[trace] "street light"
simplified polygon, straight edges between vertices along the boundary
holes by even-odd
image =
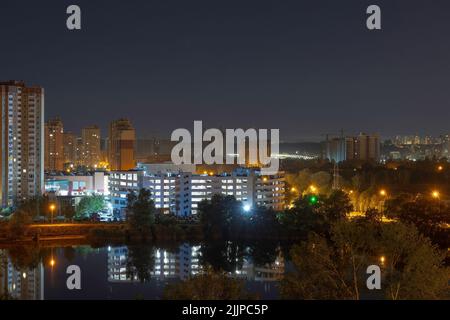
[[[315,193],[317,191],[317,187],[316,187],[313,185],[312,185],[308,188],[310,188],[311,192]]]
[[[440,195],[439,191],[435,190],[433,190],[431,194],[433,198],[438,200],[438,210],[439,214],[441,210],[440,206],[441,208],[440,199]]]
[[[387,191],[385,189],[381,189],[379,192],[379,195],[383,198],[380,202],[380,211],[382,214],[383,215],[384,213],[385,199],[387,195]]]
[[[56,207],[55,204],[51,204],[50,206],[51,214],[51,222],[53,225],[53,218],[55,207]]]

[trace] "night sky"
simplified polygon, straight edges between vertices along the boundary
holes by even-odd
[[[308,1],[180,0],[85,1],[35,0],[34,1],[0,1],[0,80],[21,79],[30,84],[37,84],[46,88],[46,117],[61,116],[67,130],[77,131],[84,126],[98,123],[106,133],[107,124],[115,118],[127,117],[132,120],[139,136],[168,133],[177,128],[184,127],[192,130],[194,120],[203,120],[206,127],[233,128],[279,128],[282,139],[292,141],[319,140],[323,134],[336,132],[343,128],[347,133],[378,132],[385,137],[397,134],[428,134],[437,135],[450,132],[450,0],[417,1],[313,0]],[[82,31],[69,31],[66,27],[66,6],[77,3],[82,9]],[[366,7],[375,3],[382,8],[382,31],[366,30]]]

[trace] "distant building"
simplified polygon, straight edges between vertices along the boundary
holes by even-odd
[[[77,162],[78,155],[77,148],[77,136],[71,132],[64,132],[63,137],[63,162],[64,164],[68,164],[75,165]]]
[[[380,139],[378,134],[367,135],[369,134],[360,133],[358,136],[343,136],[335,138],[327,139],[324,144],[324,157],[330,161],[339,162],[347,160],[372,161],[380,161]]]
[[[136,142],[136,152],[135,157],[137,162],[154,163],[158,163],[171,160],[171,149],[178,143],[175,141],[171,141],[168,139],[162,139],[154,137],[153,138],[137,139]]]
[[[346,138],[342,137],[328,139],[328,136],[326,142],[325,140],[324,153],[324,157],[329,160],[335,162],[341,162],[346,160],[347,159],[346,152],[347,149],[346,144]]]
[[[0,157],[0,202],[2,207],[12,206],[19,201],[42,194],[44,185],[44,89],[40,87],[27,87],[23,81],[10,81],[8,82],[0,82],[0,110],[1,114],[0,127],[2,146]]]
[[[100,131],[99,126],[92,126],[86,127],[82,129],[81,140],[82,138],[81,153],[81,164],[88,167],[93,168],[97,167],[98,163],[99,163],[101,158],[100,139]]]
[[[135,130],[130,121],[126,119],[121,119],[111,122],[109,131],[108,144],[109,144],[108,151],[108,159],[111,170],[128,170],[135,167],[135,159],[134,155],[135,143]]]
[[[62,121],[58,117],[53,119],[49,120],[45,123],[44,140],[45,149],[44,164],[44,169],[47,171],[58,171],[63,170],[64,158],[64,134],[63,125]]]
[[[355,141],[355,145],[354,150],[356,151],[354,155],[354,159],[364,161],[379,161],[380,157],[380,140],[378,134],[370,135],[362,133],[352,140]]]

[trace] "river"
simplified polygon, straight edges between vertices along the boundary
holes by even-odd
[[[0,296],[7,294],[10,298],[36,300],[69,299],[161,299],[166,285],[173,282],[182,281],[194,275],[208,267],[217,270],[225,270],[229,276],[243,280],[247,291],[261,299],[277,299],[279,295],[278,284],[288,268],[286,258],[290,246],[272,242],[239,243],[228,241],[221,241],[204,244],[174,243],[166,245],[154,245],[146,244],[127,246],[108,245],[95,248],[89,245],[65,246],[23,246],[0,249],[0,284]],[[69,290],[66,283],[69,276],[66,269],[72,265],[79,266],[81,289]]]

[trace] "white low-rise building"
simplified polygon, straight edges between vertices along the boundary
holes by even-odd
[[[263,206],[277,211],[285,208],[284,187],[284,175],[281,171],[278,175],[262,176],[259,170],[243,168],[234,170],[233,172],[214,175],[202,174],[196,174],[175,169],[170,172],[166,170],[147,171],[148,167],[142,166],[137,170],[111,172],[110,181],[111,203],[116,212],[122,212],[127,204],[127,194],[132,191],[137,191],[142,188],[150,190],[152,199],[155,203],[155,207],[165,213],[169,213],[181,216],[189,216],[198,212],[198,205],[203,200],[211,200],[212,196],[218,194],[232,196],[242,203],[244,209],[248,210],[256,206]]]
[[[107,196],[109,195],[109,174],[102,171],[91,172],[78,174],[74,173],[67,173],[55,175],[47,175],[45,179],[45,191],[54,193],[58,196],[81,196],[99,194]]]

